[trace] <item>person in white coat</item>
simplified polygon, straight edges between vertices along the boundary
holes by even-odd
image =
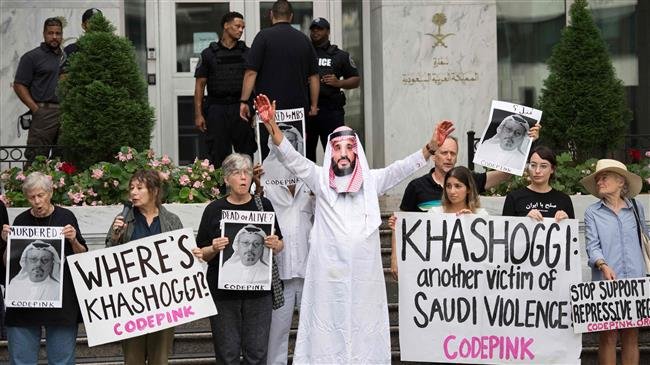
[[[362,147],[354,131],[347,127],[340,127],[330,134],[324,157],[324,166],[320,167],[298,153],[283,136],[275,121],[275,103],[271,103],[265,95],[259,95],[255,101],[258,114],[272,137],[273,147],[284,166],[304,182],[316,197],[314,224],[309,237],[310,248],[304,282],[298,334],[294,356],[295,364],[336,363],[391,364],[391,349],[386,294],[380,253],[379,228],[381,222],[378,197],[426,164],[427,160],[453,129],[452,122],[445,121],[438,124],[430,142],[421,150],[382,169],[370,169]]]
[[[284,304],[281,308],[273,309],[269,339],[267,358],[267,364],[273,365],[288,364],[288,339],[295,307],[300,307],[307,259],[309,250],[308,238],[312,227],[314,210],[315,197],[305,183],[298,179],[296,184],[284,186],[272,184],[262,187],[259,177],[265,173],[261,165],[254,168],[254,179],[256,187],[256,194],[263,194],[273,205],[278,223],[281,229],[283,236],[284,249],[274,257],[277,263],[280,277],[283,283]],[[285,137],[291,142],[286,133]]]

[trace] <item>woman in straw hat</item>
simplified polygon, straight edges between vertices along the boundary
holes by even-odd
[[[640,177],[628,171],[625,165],[619,161],[608,159],[602,159],[597,162],[595,172],[580,181],[589,193],[601,199],[587,208],[585,212],[586,240],[588,263],[592,268],[592,280],[609,280],[644,277],[646,273],[645,265],[635,217],[634,198],[641,190],[642,182]],[[639,364],[638,332],[637,328],[599,332],[599,364],[616,364],[616,345],[618,334],[620,333],[622,352],[622,364]],[[643,208],[640,203],[636,202],[643,231],[647,232]]]

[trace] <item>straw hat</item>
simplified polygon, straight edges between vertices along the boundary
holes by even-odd
[[[616,160],[608,159],[602,159],[597,161],[595,172],[581,179],[581,183],[589,193],[597,197],[598,197],[598,191],[596,181],[596,175],[603,172],[608,171],[616,173],[624,177],[628,185],[629,190],[626,196],[627,198],[631,198],[639,194],[642,188],[642,178],[634,173],[629,172],[624,164]]]

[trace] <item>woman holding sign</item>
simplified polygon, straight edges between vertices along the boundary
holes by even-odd
[[[457,166],[447,172],[444,181],[444,188],[442,198],[442,206],[432,207],[428,212],[437,213],[474,214],[479,214],[486,215],[489,213],[480,207],[480,200],[479,195],[475,181],[471,171],[467,168],[463,166]]]
[[[572,202],[568,195],[553,188],[549,183],[554,176],[557,164],[554,152],[549,148],[545,146],[538,146],[532,150],[531,156],[528,163],[528,171],[530,182],[529,186],[510,192],[506,197],[502,214],[504,216],[527,216],[539,221],[545,218],[555,218],[557,221],[568,218],[575,218]]]
[[[133,206],[131,210],[127,204],[123,212],[126,216],[118,215],[115,219],[107,235],[106,244],[112,246],[154,235],[183,228],[180,219],[174,214],[165,209],[162,205],[162,181],[158,172],[151,170],[139,170],[134,173],[129,182],[129,198]],[[122,345],[126,364],[133,365],[148,363],[153,364],[168,364],[168,354],[172,347],[174,335],[174,327],[156,332],[123,340]]]
[[[260,198],[262,207],[259,207],[250,191],[253,175],[253,165],[249,156],[237,153],[233,153],[224,160],[222,166],[225,184],[229,189],[228,195],[209,204],[203,214],[196,239],[198,247],[193,252],[198,258],[208,262],[207,280],[219,314],[210,318],[216,359],[218,364],[240,364],[240,352],[246,364],[265,364],[273,306],[272,291],[262,291],[228,290],[218,289],[219,269],[219,254],[223,251],[224,261],[229,259],[236,253],[229,239],[222,234],[221,216],[223,210],[245,211],[273,211],[272,203],[264,197]],[[275,253],[281,251],[283,247],[282,236],[275,220],[276,234],[268,235],[263,239],[264,245]],[[255,232],[250,233],[255,237]],[[258,237],[264,237],[261,233]],[[239,242],[240,248],[243,242]]]
[[[46,227],[60,227],[64,239],[62,256],[59,260],[58,253],[49,240],[43,237],[46,242],[39,240],[22,240],[29,242],[22,252],[18,249],[21,240],[12,241],[9,224],[3,224],[2,235],[3,242],[9,240],[9,246],[3,255],[9,267],[10,282],[22,280],[18,293],[32,297],[41,295],[44,283],[59,281],[62,287],[61,308],[35,308],[30,304],[22,304],[40,301],[17,301],[16,306],[26,306],[26,308],[11,307],[6,310],[5,323],[7,331],[10,364],[36,364],[38,360],[42,327],[45,327],[46,336],[47,358],[50,364],[74,364],[77,331],[81,316],[69,268],[64,264],[62,281],[59,275],[60,269],[55,271],[57,261],[62,262],[66,256],[87,251],[86,243],[80,232],[76,218],[70,210],[55,206],[51,202],[53,190],[52,178],[40,172],[33,172],[23,181],[22,190],[30,205],[29,209],[20,214],[14,219],[13,226]],[[15,296],[8,287],[7,297]],[[7,306],[11,304],[8,299]]]
[[[592,268],[592,280],[610,280],[645,277],[646,269],[639,234],[639,228],[647,233],[648,229],[645,223],[644,208],[634,197],[641,191],[642,185],[641,177],[628,171],[625,165],[619,161],[608,159],[602,159],[597,162],[595,172],[580,181],[589,193],[601,199],[587,208],[585,212],[585,234],[588,263]],[[600,332],[599,341],[599,364],[616,364],[616,348],[617,338],[620,334],[622,353],[622,364],[639,364],[638,331],[637,327]],[[637,226],[639,221],[643,227]]]

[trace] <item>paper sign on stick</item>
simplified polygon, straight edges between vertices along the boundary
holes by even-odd
[[[257,127],[258,153],[258,157],[262,164],[264,170],[264,174],[261,178],[262,185],[279,185],[284,186],[296,184],[298,179],[283,166],[273,151],[269,149],[269,134],[256,113],[255,118]],[[276,110],[276,121],[284,136],[301,155],[306,156],[305,129],[305,113],[303,107],[294,109]]]

